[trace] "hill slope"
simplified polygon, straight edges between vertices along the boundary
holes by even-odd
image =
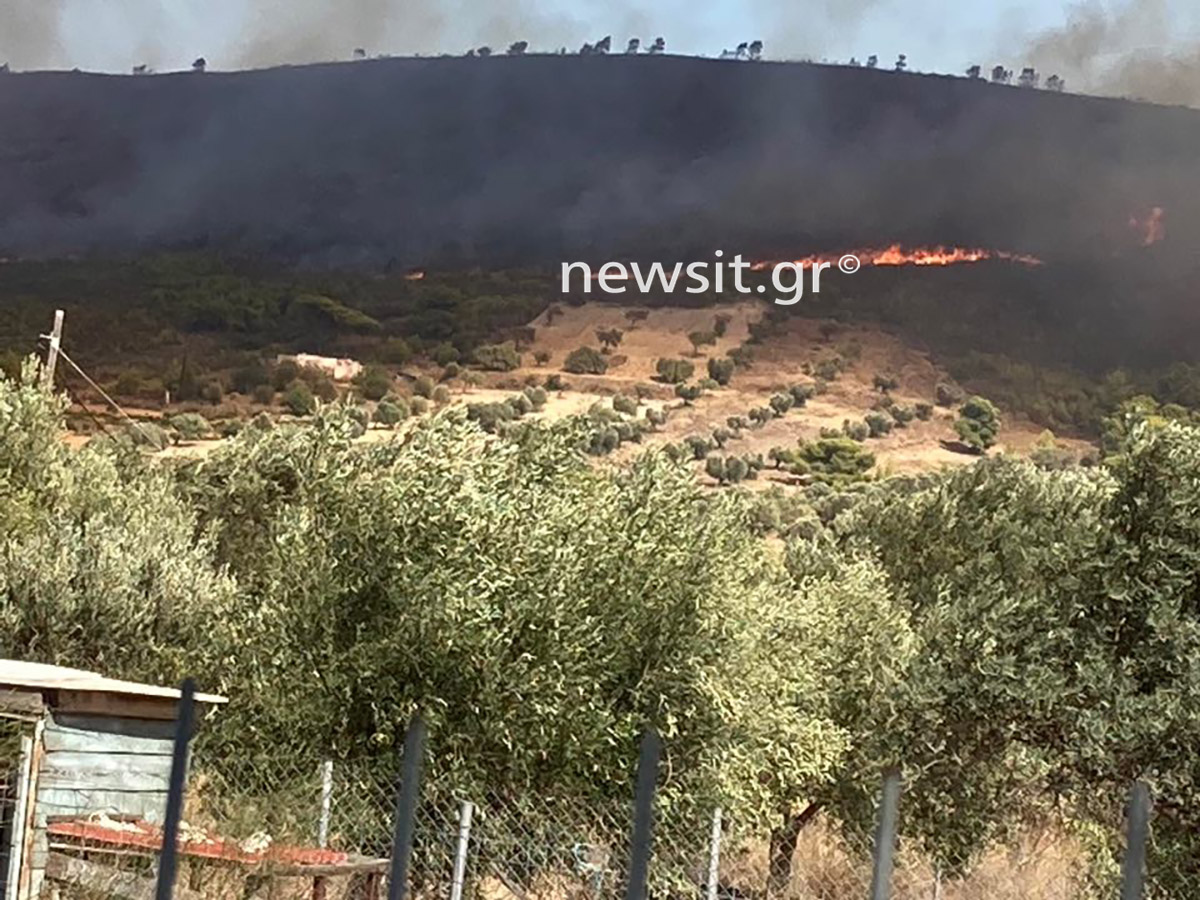
[[[714,249],[766,253],[883,242],[982,244],[1049,255],[1100,256],[1128,239],[1128,219],[1155,205],[1168,206],[1171,231],[1193,234],[1200,215],[1198,195],[1200,115],[1193,111],[995,86],[978,81],[804,64],[746,63],[671,57],[532,57],[483,59],[400,59],[222,74],[129,77],[57,72],[0,76],[0,252],[34,254],[188,245],[231,247],[324,264],[454,264],[552,262],[562,258],[678,255]]]

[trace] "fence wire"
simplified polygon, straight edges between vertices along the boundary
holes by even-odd
[[[386,894],[397,780],[394,768],[372,762],[335,762],[330,773],[322,760],[296,757],[211,759],[198,755],[191,765],[176,894],[180,900],[300,900],[381,900]],[[459,791],[440,785],[423,793],[417,816],[411,867],[410,895],[420,900],[592,900],[623,897],[630,851],[631,800],[602,802],[541,792]],[[656,818],[648,895],[671,900],[844,900],[871,896],[873,839],[823,814],[801,829],[789,854],[786,845],[723,814],[715,829],[712,810],[681,813],[664,810]],[[966,860],[909,832],[902,814],[889,895],[896,900],[1094,900],[1119,896],[1121,823],[1054,820],[1028,824]],[[50,833],[45,896],[86,900],[151,900],[156,852],[153,824],[95,811]],[[1200,895],[1152,880],[1145,895],[1149,900]]]

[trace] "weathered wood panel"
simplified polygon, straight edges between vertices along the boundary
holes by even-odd
[[[36,873],[30,890],[36,895],[50,854],[45,829],[49,817],[81,818],[103,813],[115,817],[133,817],[160,824],[165,810],[171,763],[173,722],[62,713],[57,710],[46,717],[42,738],[42,751],[36,787],[35,833],[29,867]]]
[[[56,710],[52,718],[47,719],[45,730],[48,749],[94,749],[98,751],[129,749],[147,749],[166,741],[168,754],[174,734],[174,722],[64,713]]]

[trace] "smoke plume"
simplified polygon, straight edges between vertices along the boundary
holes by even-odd
[[[0,64],[7,62],[14,68],[23,68],[46,65],[48,61],[57,60],[61,54],[61,23],[64,0],[4,0],[0,5]]]
[[[1180,42],[1166,0],[1135,0],[1113,11],[1094,1],[1072,9],[1064,26],[1037,35],[1027,48],[1021,63],[1032,65],[1045,75],[1056,73],[1066,78],[1070,90],[1171,104],[1200,106],[1200,41]]]

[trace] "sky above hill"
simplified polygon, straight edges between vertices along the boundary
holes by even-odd
[[[1032,62],[1046,74],[1061,70],[1071,86],[1117,90],[1135,75],[1153,83],[1169,77],[1176,92],[1190,90],[1200,43],[1200,6],[1189,0],[1115,0],[1065,4],[1056,0],[1011,0],[1002,4],[935,0],[714,0],[702,6],[681,0],[639,4],[617,0],[277,0],[0,0],[0,59],[17,68],[75,68],[123,73],[141,62],[161,71],[185,68],[199,55],[220,69],[350,58],[357,46],[372,54],[457,53],[485,43],[500,49],[517,40],[528,40],[532,50],[576,49],[611,33],[615,50],[635,35],[646,42],[663,35],[671,52],[712,57],[744,40],[763,39],[767,58],[841,61],[876,54],[887,68],[904,52],[913,70],[959,74],[972,62],[1018,68]]]

